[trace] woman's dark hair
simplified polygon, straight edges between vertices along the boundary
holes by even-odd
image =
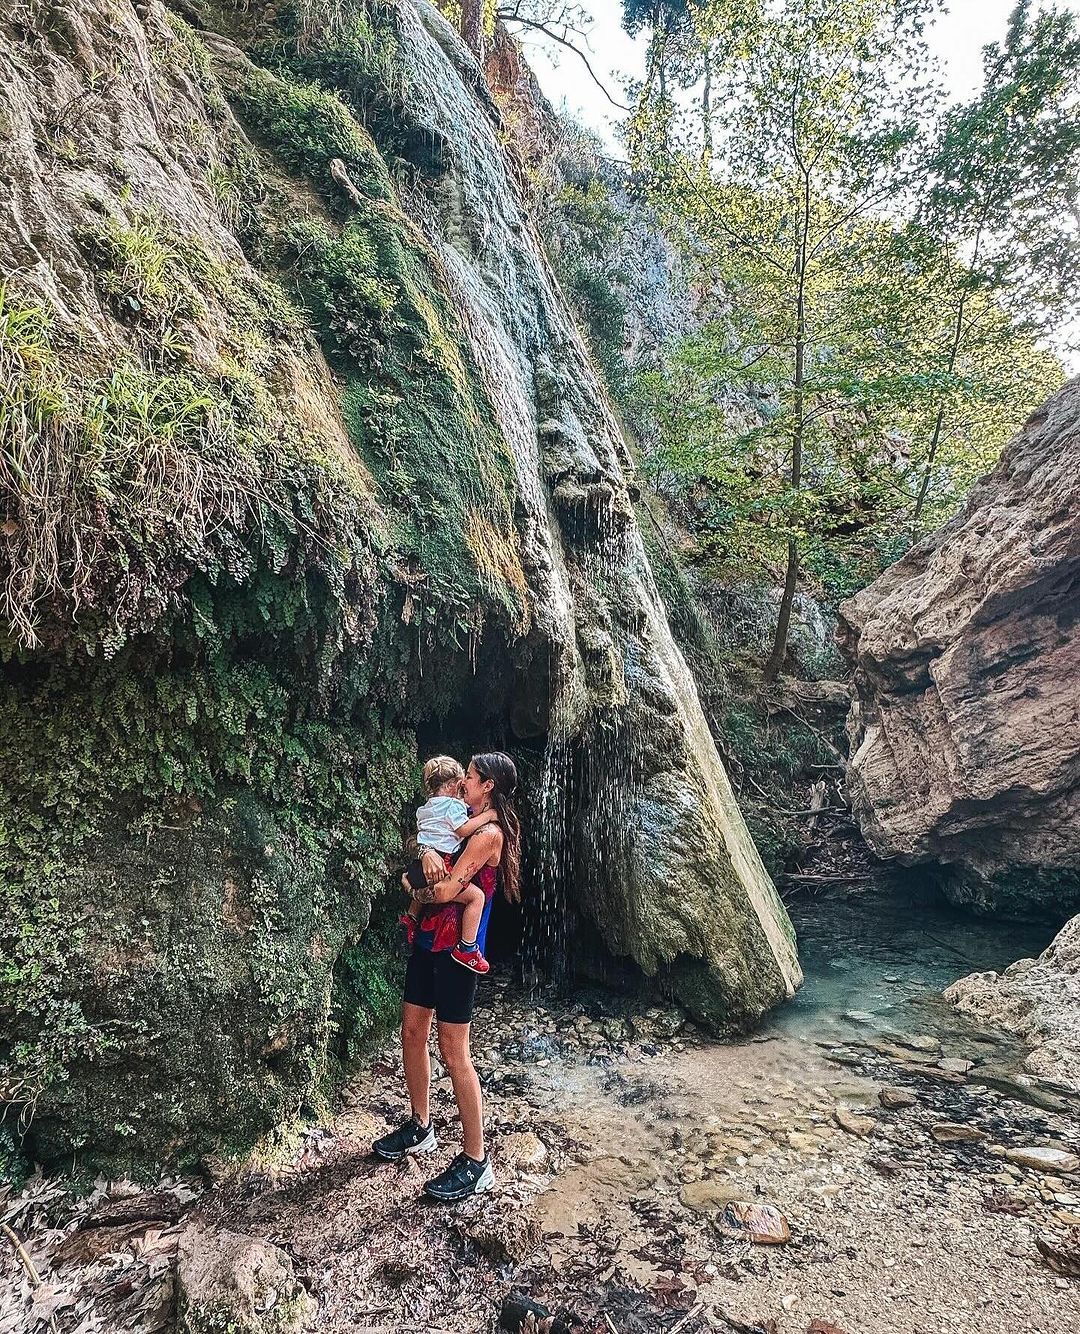
[[[492,801],[504,834],[504,846],[501,864],[503,887],[506,898],[512,903],[520,900],[520,867],[521,845],[520,823],[513,801],[518,781],[517,769],[509,755],[501,752],[492,752],[472,756],[471,763],[482,780],[493,782]]]

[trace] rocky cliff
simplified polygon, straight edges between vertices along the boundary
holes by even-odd
[[[1036,413],[1006,450],[997,469],[974,489],[963,511],[842,607],[841,641],[856,667],[857,698],[849,718],[851,798],[865,836],[879,855],[907,862],[936,862],[952,869],[951,894],[984,909],[1019,912],[1041,909],[1061,917],[1080,903],[1080,502],[1080,381],[1073,381]]]
[[[1035,1078],[1080,1095],[1080,917],[1074,917],[1065,926],[1038,959],[1020,959],[1001,972],[982,972],[963,977],[946,990],[945,997],[980,1022],[1014,1033],[1030,1048],[1023,1065]]]
[[[0,713],[0,880],[4,895],[0,1089],[45,1160],[80,1151],[178,1157],[253,1138],[318,1100],[332,1054],[394,1008],[394,985],[367,923],[390,877],[415,779],[416,740],[530,748],[566,791],[558,819],[537,817],[531,833],[569,878],[542,882],[621,955],[718,1030],[749,1023],[799,983],[791,927],[738,813],[685,664],[672,639],[633,517],[629,458],[614,417],[521,204],[500,118],[477,66],[437,10],[418,2],[211,6],[49,1],[3,13],[0,253],[7,278],[0,297],[0,560],[4,690]]]

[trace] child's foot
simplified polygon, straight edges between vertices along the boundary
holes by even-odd
[[[417,919],[407,912],[401,915],[399,919],[399,923],[405,930],[406,941],[408,945],[412,946],[415,941],[418,925]]]
[[[478,974],[482,975],[490,972],[490,966],[475,943],[469,944],[460,941],[451,951],[451,956],[456,962]]]

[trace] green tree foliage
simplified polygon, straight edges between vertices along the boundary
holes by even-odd
[[[999,362],[1012,327],[1035,339],[1053,334],[1080,315],[1080,121],[1080,26],[1073,12],[1053,9],[1032,16],[1030,0],[1020,0],[1012,13],[1004,42],[990,44],[983,51],[984,82],[977,98],[946,113],[927,164],[930,185],[919,211],[920,224],[942,251],[932,262],[933,286],[948,317],[939,335],[935,358],[950,380],[982,361]],[[917,537],[922,519],[933,516],[934,489],[941,490],[941,476],[972,409],[971,395],[942,394],[931,414],[912,521],[913,537]]]
[[[839,593],[851,592],[902,550],[902,536],[921,521],[943,520],[1035,404],[1061,382],[1060,365],[1034,342],[1072,309],[1078,156],[1073,123],[1078,60],[1073,17],[1053,12],[1032,21],[1027,0],[1018,5],[1005,43],[986,52],[987,86],[975,104],[944,113],[923,34],[939,0],[695,0],[677,7],[697,54],[681,65],[683,96],[666,96],[650,74],[640,88],[628,135],[632,166],[674,236],[682,236],[701,291],[712,294],[716,317],[674,353],[663,373],[642,377],[633,391],[655,483],[688,498],[704,557],[785,569],[784,590],[766,676],[775,676],[783,663],[791,609],[801,572]],[[669,6],[648,7],[627,2],[627,27],[670,21]]]
[[[640,164],[668,144],[652,174],[659,206],[688,218],[707,246],[708,263],[722,263],[727,284],[738,293],[735,334],[726,369],[732,379],[752,378],[777,389],[769,412],[739,440],[740,467],[765,482],[759,490],[774,535],[783,539],[786,563],[785,586],[767,676],[775,676],[783,662],[803,540],[820,526],[819,502],[848,479],[839,465],[861,437],[859,399],[843,401],[844,351],[866,334],[848,296],[852,277],[875,269],[883,230],[864,219],[896,196],[911,173],[920,122],[929,112],[929,95],[922,77],[927,58],[922,36],[927,0],[910,0],[898,5],[876,0],[792,0],[774,5],[720,1],[694,10],[699,40],[712,51],[711,72],[718,108],[717,140],[702,143],[702,115],[677,116],[646,89],[630,145]]]

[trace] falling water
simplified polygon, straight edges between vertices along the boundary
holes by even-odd
[[[602,930],[607,913],[604,898],[607,877],[622,877],[629,862],[636,792],[640,790],[643,767],[641,739],[629,723],[624,702],[594,710],[583,726],[571,726],[567,682],[558,682],[553,689],[550,724],[540,774],[536,813],[537,835],[531,918],[522,949],[526,972],[535,986],[542,977],[557,983],[565,980],[572,951],[572,932],[581,896],[593,895],[601,901],[585,912]],[[615,513],[612,492],[598,485],[590,487],[577,514],[571,540],[573,557],[591,588],[610,589],[617,578],[626,576],[630,552],[625,526]]]

